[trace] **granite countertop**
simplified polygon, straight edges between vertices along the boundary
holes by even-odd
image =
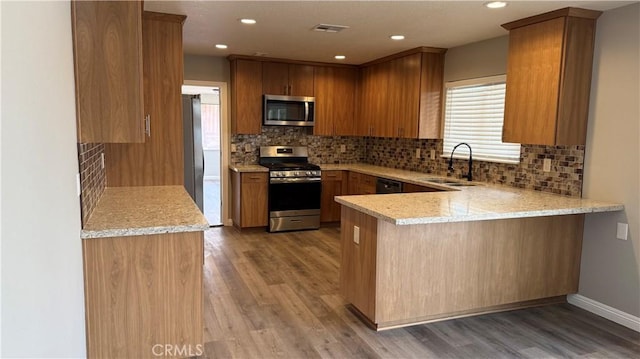
[[[579,198],[567,197],[535,191],[513,188],[502,186],[481,185],[477,186],[458,188],[452,191],[370,195],[339,196],[334,199],[343,205],[397,225],[403,225],[486,220],[563,215],[618,211],[623,210],[624,206],[620,204]]]
[[[342,205],[353,208],[383,220],[399,225],[487,220],[530,217],[619,211],[625,209],[622,204],[571,197],[478,182],[473,182],[474,186],[452,186],[432,181],[435,180],[465,182],[461,180],[418,172],[357,163],[351,164],[320,164],[321,170],[345,170],[440,189],[444,192],[432,192],[399,194],[338,196],[334,199]],[[239,172],[266,172],[267,168],[257,165],[230,166],[230,168]]]
[[[96,207],[81,232],[81,239],[108,237],[144,235],[170,233],[201,231],[208,229],[209,225],[202,213],[182,186],[145,186],[141,187],[110,187],[106,188]]]
[[[255,164],[251,164],[249,165],[228,165],[229,169],[235,172],[267,172],[270,170],[269,169],[263,166]]]

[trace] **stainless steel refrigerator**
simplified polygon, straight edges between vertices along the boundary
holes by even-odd
[[[182,95],[183,112],[184,142],[184,178],[185,182],[184,186],[199,208],[202,212],[204,203],[203,196],[204,158],[202,142],[201,115],[201,104],[199,95]]]

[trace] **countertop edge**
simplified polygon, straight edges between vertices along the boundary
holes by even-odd
[[[81,230],[81,239],[107,238],[112,237],[137,236],[159,234],[178,233],[203,231],[210,229],[208,224],[197,224],[193,225],[165,226],[154,227],[132,228],[97,230]]]
[[[229,170],[239,173],[263,172],[269,172],[269,168],[256,164],[252,165],[228,165]]]
[[[467,222],[472,221],[494,220],[550,216],[579,214],[600,213],[624,210],[624,205],[611,205],[598,207],[584,208],[566,208],[524,211],[517,211],[505,213],[490,213],[462,216],[442,216],[426,217],[404,218],[394,218],[386,216],[374,210],[354,204],[339,197],[335,197],[335,201],[343,205],[374,217],[396,225],[409,225],[439,223]]]

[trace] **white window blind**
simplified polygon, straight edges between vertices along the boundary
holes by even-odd
[[[451,82],[446,83],[445,122],[443,156],[449,158],[454,147],[461,142],[466,142],[471,146],[474,159],[485,161],[508,163],[520,163],[520,144],[502,143],[502,133],[504,114],[504,104],[506,83],[506,75],[497,76]],[[453,158],[468,158],[469,152],[467,146],[459,146]]]

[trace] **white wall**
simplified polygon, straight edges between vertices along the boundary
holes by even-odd
[[[76,139],[74,85],[69,2],[6,2],[1,3],[2,49],[2,118],[1,147],[2,189],[1,208],[2,261],[1,296],[2,357],[85,357],[84,308],[79,199],[76,194],[75,175],[78,171]]]
[[[583,188],[583,197],[624,203],[626,211],[612,214],[588,215],[586,219],[581,269],[579,294],[632,315],[640,317],[640,176],[640,104],[640,4],[635,4],[606,12],[598,19],[587,139]],[[616,240],[616,222],[629,223],[629,241]]]

